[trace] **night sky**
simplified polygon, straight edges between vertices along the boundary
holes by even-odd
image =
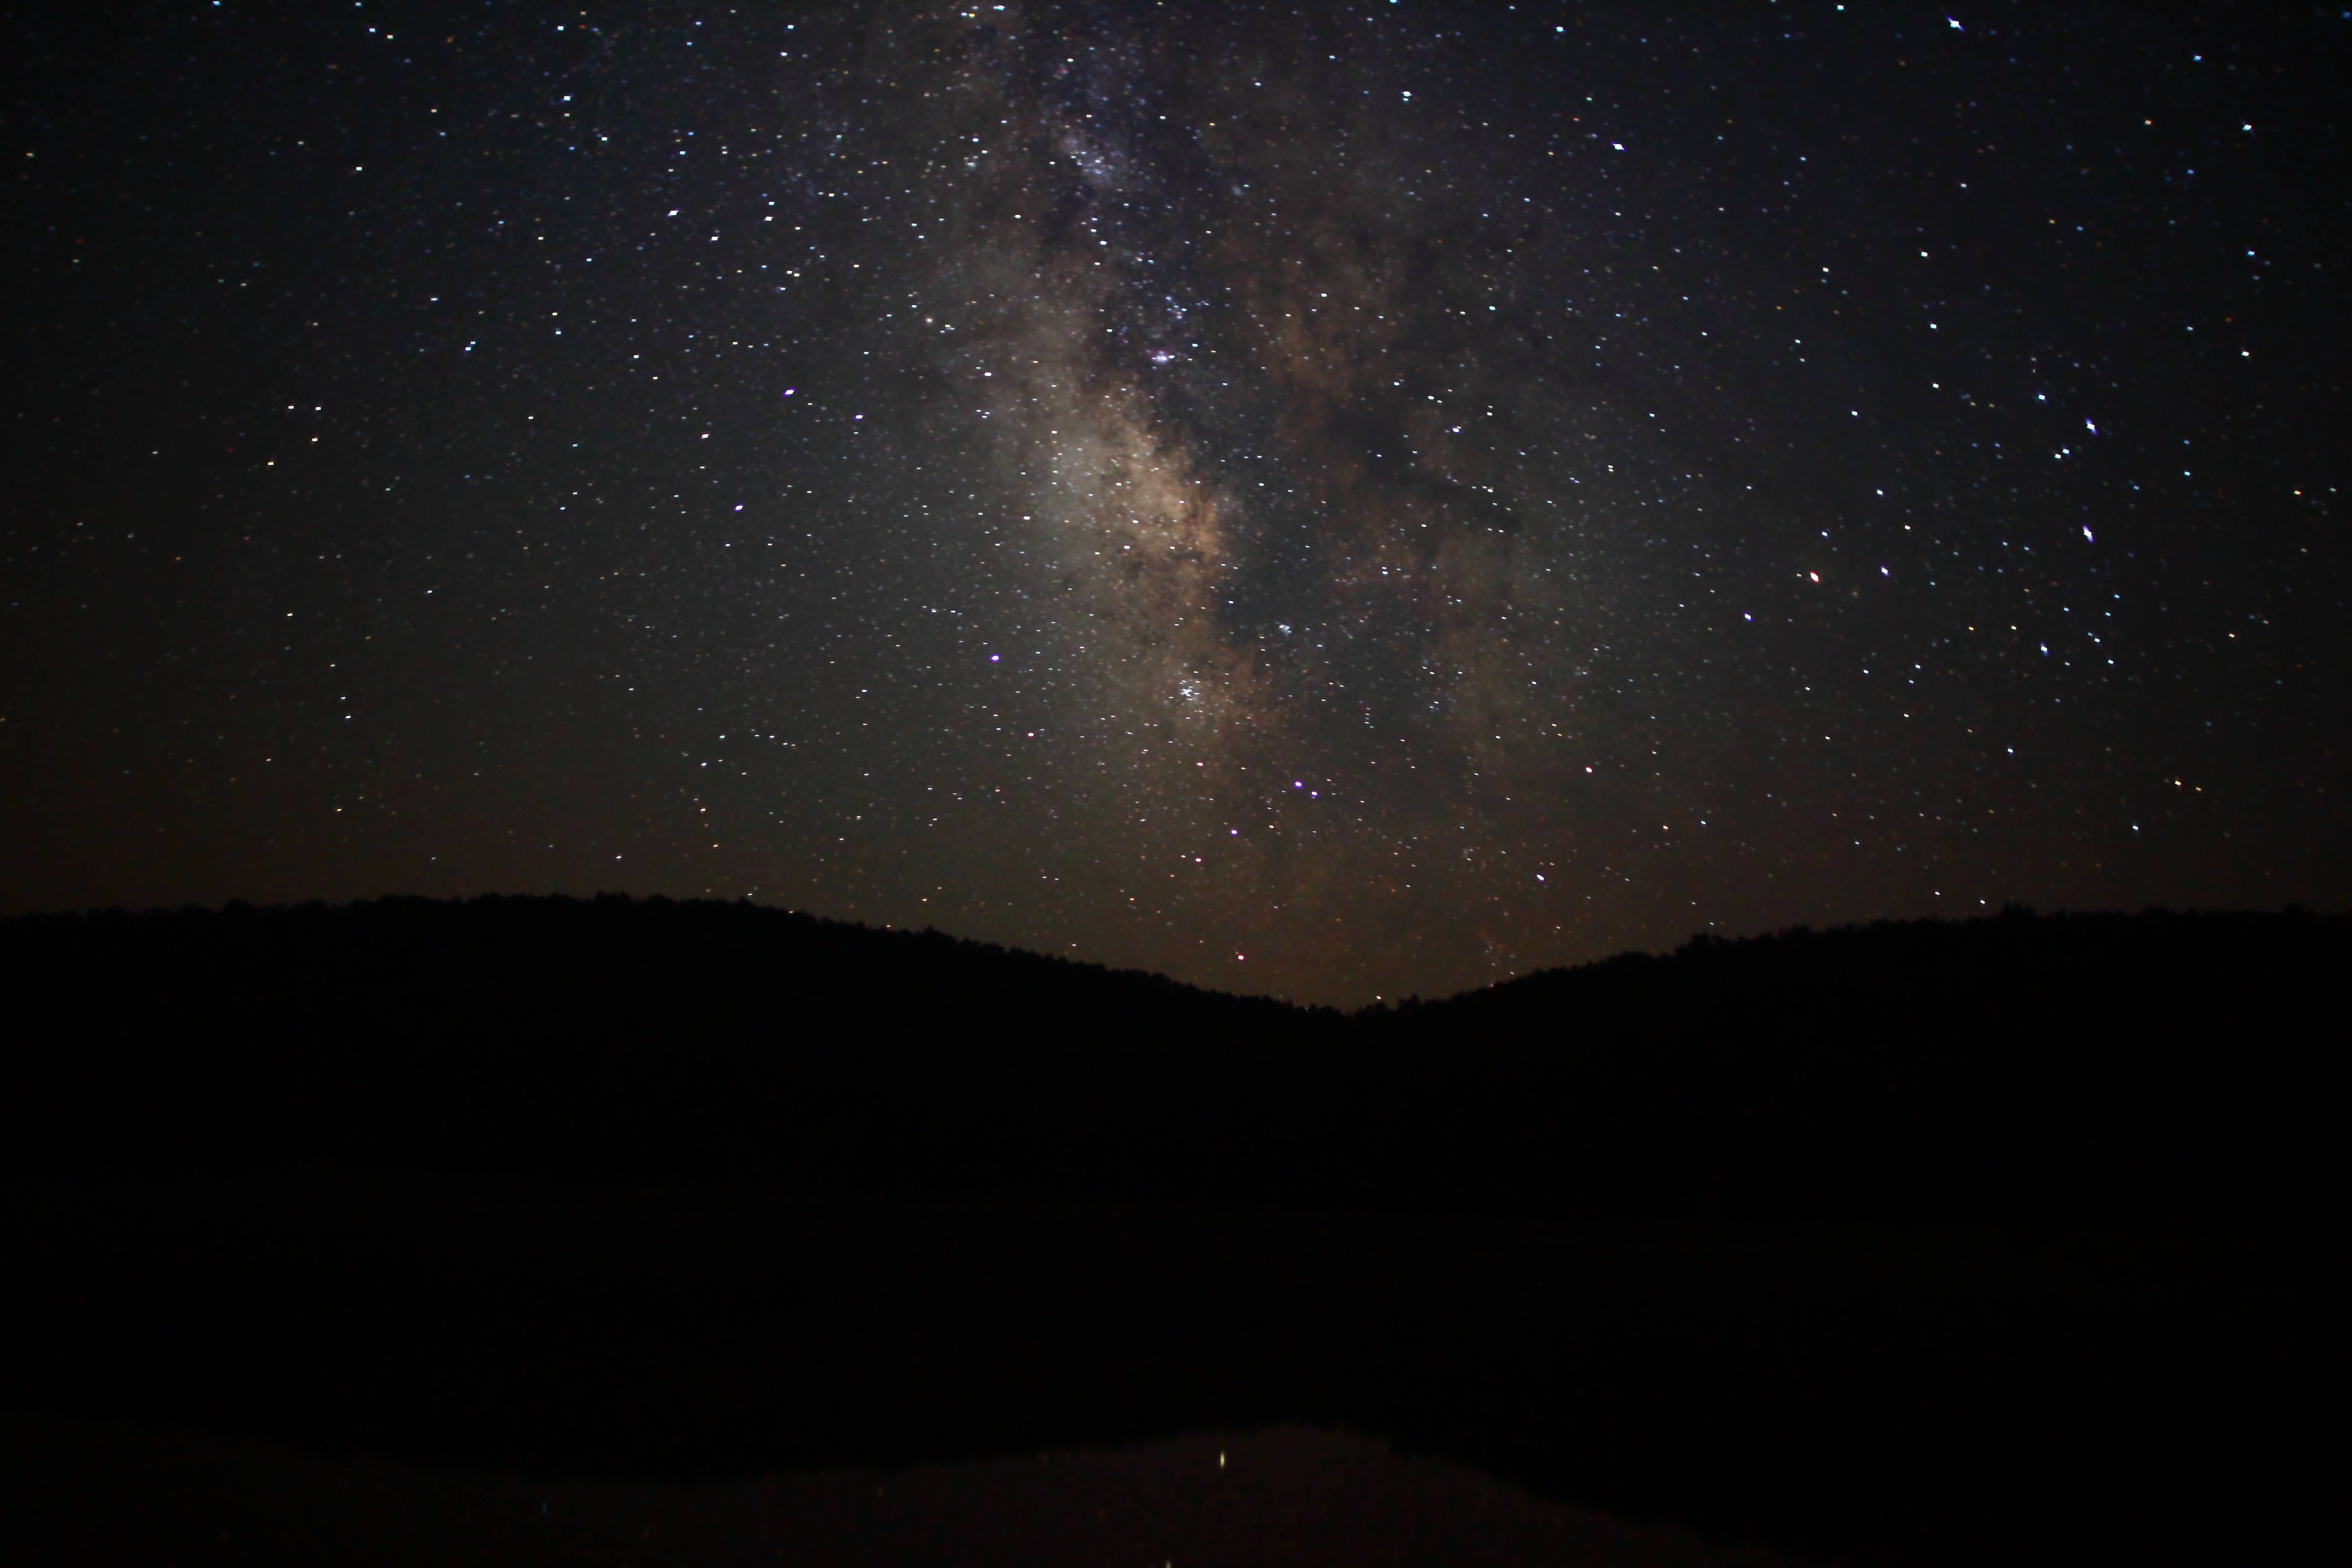
[[[2342,905],[2352,879],[2346,363],[2352,17],[2338,7],[1781,4],[1210,8],[1142,4],[548,8],[195,4],[20,16],[7,71],[6,503],[0,532],[0,910],[604,889],[752,900],[1330,1003],[1428,994],[1690,936],[1998,908]]]

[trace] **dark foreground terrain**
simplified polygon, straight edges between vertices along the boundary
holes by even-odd
[[[1554,1501],[1443,1503],[1384,1539],[1405,1556],[1492,1560],[1524,1508],[1549,1509],[1558,1560],[1590,1560],[1562,1502],[1833,1562],[2073,1560],[2194,1547],[2240,1557],[2309,1526],[2327,1483],[2306,1438],[2333,1404],[2334,1257],[2343,1240],[2339,1003],[2352,921],[2300,915],[2031,916],[1787,935],[1538,976],[1472,996],[1343,1018],[922,935],[845,928],[741,905],[499,900],[0,921],[0,976],[13,1001],[4,1121],[12,1330],[0,1351],[7,1452],[0,1519],[20,1545],[194,1561],[293,1560],[361,1533],[441,1559],[474,1525],[504,1558],[1120,1561],[1136,1550],[1243,1558],[1233,1531],[1290,1531],[1298,1562],[1365,1556],[1285,1514],[1188,1515],[1188,1432],[1278,1448],[1298,1497],[1349,1485],[1454,1499],[1415,1464],[1464,1463]],[[1081,1450],[1129,1479],[1090,1500],[1141,1533],[1076,1538],[1076,1492],[1016,1519],[968,1500],[1028,1495],[1009,1470],[914,1468]],[[892,1478],[966,1501],[887,1538],[821,1500]],[[595,1539],[493,1524],[552,1495],[605,1521]],[[1666,1561],[1689,1542],[1633,1531],[1603,1560]],[[702,1522],[662,1546],[652,1532],[692,1495]]]

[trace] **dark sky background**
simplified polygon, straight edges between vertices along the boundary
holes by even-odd
[[[1999,907],[2340,906],[2352,874],[2346,811],[2347,105],[2352,17],[2337,7],[1830,4],[1203,8],[1174,5],[493,6],[366,3],[298,8],[211,3],[19,16],[7,70],[6,505],[0,537],[0,909],[554,890],[738,896],[1327,1002],[1442,992],[1691,935]]]

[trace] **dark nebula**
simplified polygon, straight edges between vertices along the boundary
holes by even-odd
[[[289,14],[231,4],[28,20],[10,70],[9,502],[0,544],[0,903],[9,909],[551,889],[737,896],[1327,1002],[1435,993],[1689,935],[1999,907],[2339,904],[2347,884],[2343,379],[2350,23],[2333,7],[2197,15],[2125,5],[1461,6],[1382,3],[1307,9],[1139,5],[528,9],[371,4]]]

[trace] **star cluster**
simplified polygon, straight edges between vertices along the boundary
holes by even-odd
[[[1121,5],[502,10],[369,4],[296,18],[232,5],[157,7],[131,36],[43,23],[11,89],[18,225],[0,748],[12,907],[599,888],[751,898],[1328,1002],[1438,992],[1688,935],[1998,906],[2339,902],[2345,883],[2342,458],[2347,169],[2336,89],[2352,30],[2340,17],[2178,20],[2129,6],[1445,6],[1382,2],[1308,11]]]

